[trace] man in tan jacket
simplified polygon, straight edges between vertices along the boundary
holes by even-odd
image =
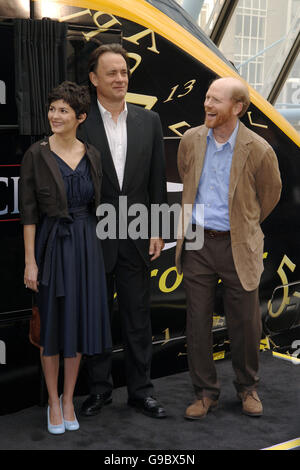
[[[205,113],[205,124],[187,131],[181,140],[178,152],[178,169],[183,183],[182,206],[182,236],[178,240],[176,251],[176,265],[179,273],[183,272],[187,303],[187,342],[189,367],[196,398],[194,403],[185,410],[186,419],[200,419],[217,406],[220,390],[213,358],[212,333],[212,321],[216,288],[219,278],[223,284],[223,297],[230,342],[233,367],[236,375],[235,386],[245,414],[252,416],[261,416],[263,408],[256,391],[258,380],[259,346],[261,335],[261,317],[259,303],[258,287],[263,269],[263,234],[260,224],[271,212],[279,200],[281,191],[281,180],[276,156],[270,145],[262,138],[247,128],[239,119],[247,111],[250,101],[247,86],[239,78],[225,77],[214,81],[208,89],[204,103]],[[197,246],[187,240],[186,216],[188,218],[190,231],[203,235],[203,247]],[[196,210],[201,204],[204,209],[204,218],[199,216],[202,212]]]

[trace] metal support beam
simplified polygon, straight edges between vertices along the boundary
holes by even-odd
[[[35,8],[34,1],[30,0],[30,19],[34,19],[34,12]]]
[[[282,88],[285,83],[297,57],[299,53],[300,47],[300,32],[298,35],[284,63],[278,76],[277,77],[275,82],[271,90],[267,99],[271,104],[274,104],[281,91]]]
[[[219,46],[232,15],[238,3],[238,0],[225,0],[224,4],[217,19],[210,36],[211,40],[218,46]]]

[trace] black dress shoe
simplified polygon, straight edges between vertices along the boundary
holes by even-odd
[[[108,394],[99,394],[91,395],[86,399],[82,405],[81,409],[80,414],[86,416],[93,416],[99,414],[103,406],[108,404],[112,402],[112,397],[110,393]]]
[[[150,396],[148,397],[143,398],[145,399],[137,399],[129,398],[128,401],[128,405],[133,407],[140,411],[144,414],[151,417],[156,418],[165,418],[167,415],[165,410],[157,401],[157,400]]]

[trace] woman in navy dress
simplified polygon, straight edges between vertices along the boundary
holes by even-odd
[[[41,360],[49,397],[49,405],[47,410],[48,432],[59,435],[66,430],[75,430],[79,428],[73,405],[73,396],[82,354],[89,355],[99,354],[111,348],[110,325],[106,294],[106,282],[100,241],[96,234],[96,207],[99,202],[101,175],[100,155],[95,148],[78,140],[76,134],[78,126],[85,120],[90,102],[88,90],[71,82],[64,82],[50,93],[48,117],[52,132],[51,136],[32,145],[24,156],[21,167],[20,190],[20,205],[21,221],[24,225],[25,265],[24,280],[25,286],[35,291],[41,319]],[[59,398],[58,388],[59,356],[62,352],[64,359],[64,385],[63,394]]]

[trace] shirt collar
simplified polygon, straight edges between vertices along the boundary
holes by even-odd
[[[234,130],[228,140],[223,145],[223,146],[227,144],[228,143],[230,146],[232,151],[234,148],[238,131],[239,127],[239,120],[238,120]],[[207,135],[207,139],[213,141],[214,138],[213,133],[213,129],[211,128],[210,127]]]
[[[112,116],[110,112],[102,105],[98,99],[97,100],[98,106],[102,117],[103,119],[106,115],[107,116],[111,118]],[[127,105],[126,101],[125,100],[124,109],[120,114],[120,115],[124,115],[126,117],[128,112]]]

